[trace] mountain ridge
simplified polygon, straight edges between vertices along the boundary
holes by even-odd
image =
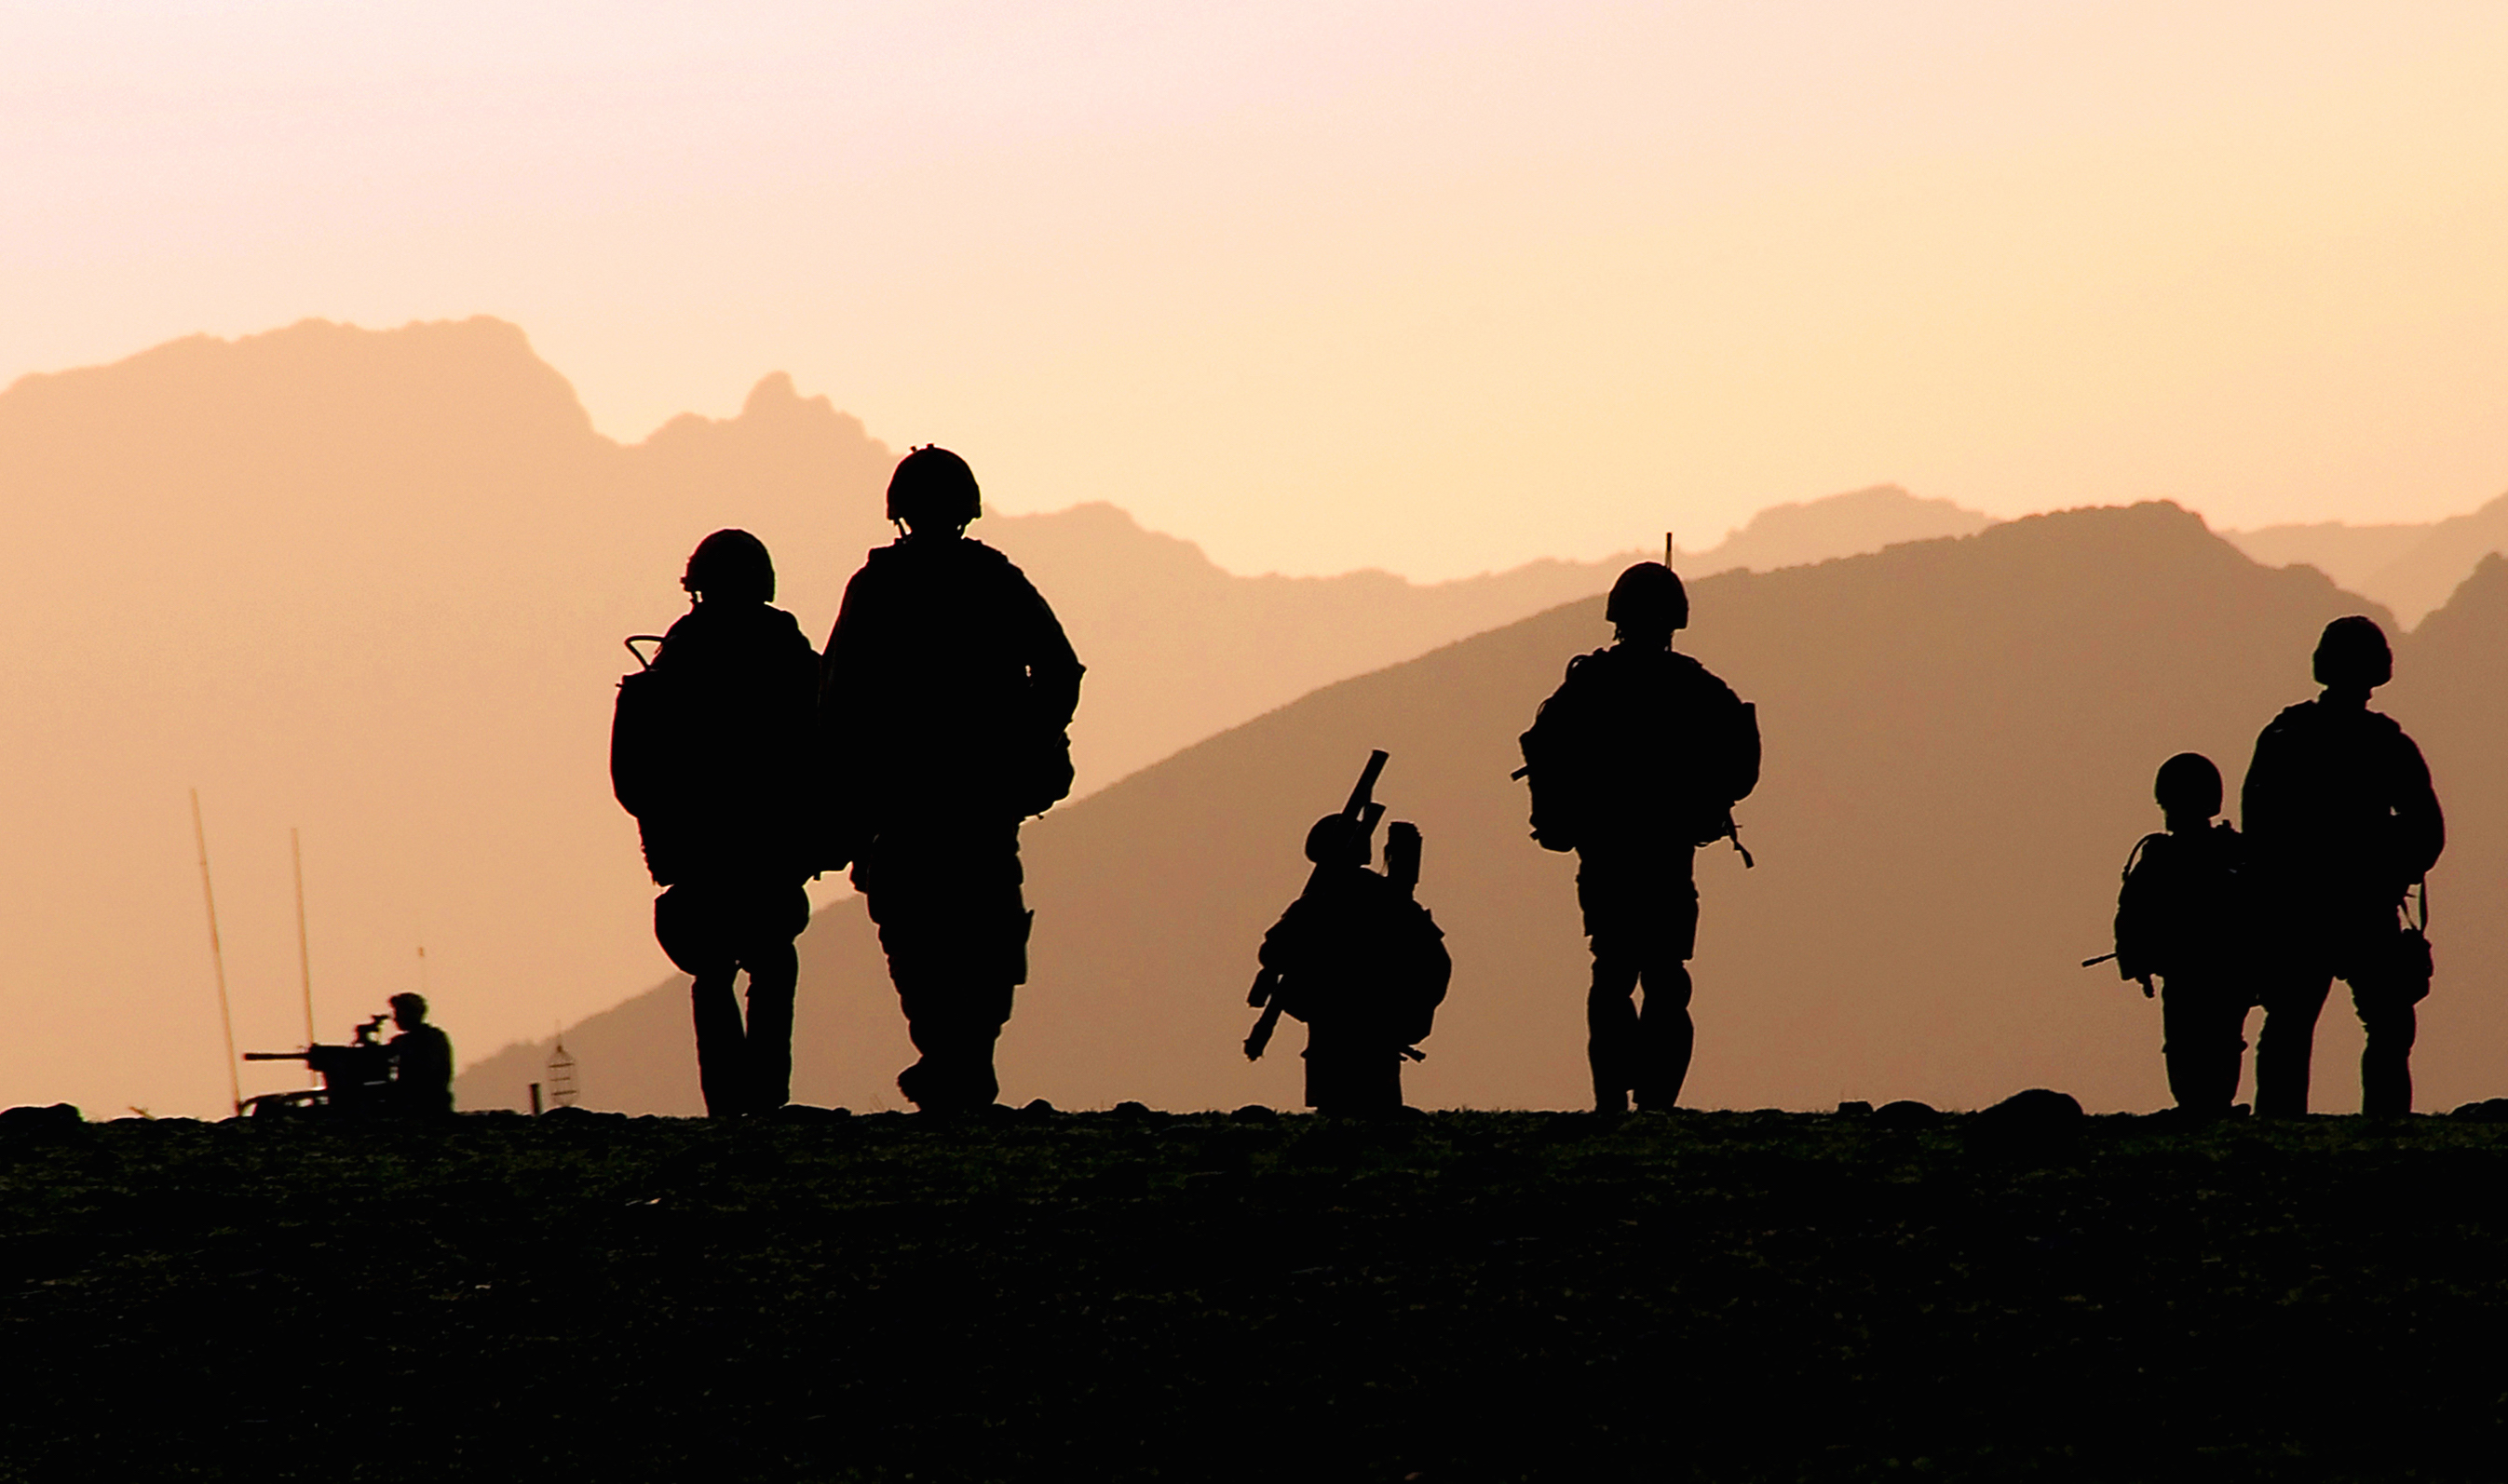
[[[819,638],[864,552],[891,538],[879,499],[894,454],[857,419],[775,373],[756,381],[734,417],[679,416],[632,446],[600,435],[567,381],[512,324],[484,316],[374,331],[314,319],[253,337],[187,337],[112,364],[18,378],[0,400],[0,616],[11,625],[13,706],[0,714],[0,924],[27,980],[80,993],[14,996],[0,1011],[0,1085],[11,1100],[206,1110],[227,1101],[187,789],[201,792],[240,1044],[270,1049],[303,1042],[288,831],[302,838],[318,1030],[329,1037],[398,990],[425,990],[461,1042],[491,1046],[582,1017],[662,972],[631,823],[608,796],[606,732],[626,633],[659,632],[685,606],[676,579],[697,539],[720,525],[750,528],[776,553],[783,603]],[[1074,743],[1085,790],[1312,689],[1607,584],[1610,565],[1551,563],[1428,588],[1388,575],[1241,579],[1105,507],[987,519],[977,529],[1040,576],[1091,668]],[[284,1072],[255,1066],[246,1091],[284,1086]]]

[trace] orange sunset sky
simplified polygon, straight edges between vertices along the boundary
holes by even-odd
[[[2332,4],[132,4],[120,1],[0,11],[0,379],[118,358],[184,333],[246,334],[314,315],[375,326],[490,312],[524,326],[609,434],[634,440],[679,411],[728,415],[761,374],[784,369],[894,445],[939,439],[971,454],[999,509],[1038,511],[1104,497],[1244,572],[1382,566],[1424,578],[1639,546],[1670,523],[1694,550],[1761,506],[1886,480],[1999,514],[2164,495],[2233,527],[2295,520],[2431,520],[2508,489],[2508,8],[2490,3]]]

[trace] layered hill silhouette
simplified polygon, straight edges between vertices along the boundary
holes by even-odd
[[[2469,513],[2429,524],[2356,525],[2341,523],[2284,525],[2228,534],[2230,540],[2268,566],[2303,562],[2320,568],[2341,585],[2383,603],[2405,624],[2414,625],[2444,603],[2487,556],[2508,551],[2508,494]]]
[[[606,729],[625,634],[661,631],[685,605],[676,578],[697,539],[722,525],[754,529],[777,554],[784,604],[824,636],[845,578],[889,531],[879,512],[893,454],[855,419],[770,375],[729,419],[684,416],[625,447],[597,433],[571,388],[511,325],[485,318],[378,332],[314,321],[232,342],[193,337],[105,367],[24,378],[0,394],[0,610],[11,632],[10,705],[0,708],[0,924],[22,986],[0,1009],[0,1099],[208,1112],[227,1096],[185,787],[202,787],[241,1044],[287,1048],[304,1040],[286,829],[303,826],[318,1030],[334,1039],[392,992],[424,987],[468,1055],[591,1012],[662,972],[631,824],[608,796]],[[1075,743],[1085,790],[1326,684],[1601,589],[1617,563],[1551,563],[1429,587],[1377,572],[1309,579],[1237,577],[1104,505],[986,520],[977,530],[1034,568],[1092,669]],[[1839,543],[1933,533],[1968,514],[1891,493],[1854,497],[1850,531],[1826,531],[1817,507],[1785,518],[1795,554],[1831,556]],[[1787,561],[1785,541],[1761,533],[1752,561]]]
[[[2225,538],[2261,563],[2270,566],[2305,564],[2318,568],[2346,590],[2363,593],[2379,572],[2426,539],[2432,529],[2428,524],[2353,525],[2340,521],[2261,527],[2253,530],[2221,532]]]
[[[1852,1098],[1977,1106],[2025,1085],[2058,1085],[2104,1108],[2163,1105],[2157,1006],[2082,959],[2106,948],[2120,864],[2135,838],[2158,826],[2151,775],[2173,751],[2204,750],[2238,778],[2257,731],[2283,706],[2311,694],[2307,654],[2326,620],[2370,606],[2308,567],[2262,567],[2173,505],[2067,512],[1818,565],[1710,577],[1693,585],[1695,626],[1680,641],[1759,705],[1768,756],[1760,792],[1740,811],[1756,870],[1720,849],[1701,852],[1700,1051],[1688,1100],[1702,1105],[1816,1107]],[[1451,936],[1456,985],[1410,1092],[1425,1104],[1575,1106],[1585,1098],[1580,1004],[1586,960],[1572,899],[1572,862],[1529,843],[1514,741],[1571,656],[1608,640],[1599,602],[1588,598],[1336,685],[1198,745],[1028,827],[1034,971],[1002,1047],[1005,1096],[1085,1107],[1130,1098],[1178,1108],[1297,1102],[1296,1031],[1256,1067],[1237,1053],[1256,941],[1304,878],[1299,846],[1309,821],[1336,805],[1371,746],[1393,754],[1379,796],[1427,836],[1421,893]],[[2502,1009],[2485,991],[2508,947],[2508,932],[2475,908],[2501,887],[2507,802],[2483,774],[2496,748],[2500,651],[2508,645],[2508,563],[2492,562],[2402,651],[2391,708],[2429,751],[2456,841],[2439,878],[2441,966],[2420,1061],[2423,1106],[2495,1093]],[[911,1056],[859,902],[824,911],[804,938],[796,1099],[860,1107],[896,1105],[891,1077]],[[673,981],[567,1032],[594,1106],[682,1113],[698,1106],[682,981]],[[512,1104],[538,1071],[543,1043],[512,1048],[464,1074],[465,1105]],[[2317,1105],[2355,1105],[2343,1016],[2327,1016]]]

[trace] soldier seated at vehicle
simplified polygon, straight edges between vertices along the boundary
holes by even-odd
[[[392,996],[388,1001],[398,1032],[386,1045],[392,1068],[387,1104],[396,1112],[415,1115],[438,1115],[453,1112],[454,1051],[445,1031],[426,1022],[427,1004],[422,995],[406,993]]]
[[[1263,940],[1253,1002],[1272,1006],[1247,1046],[1249,1058],[1258,1057],[1278,1012],[1307,1023],[1306,1103],[1327,1114],[1375,1113],[1402,1107],[1401,1064],[1423,1057],[1416,1045],[1428,1034],[1451,977],[1451,960],[1430,912],[1415,900],[1422,840],[1416,826],[1398,821],[1388,828],[1385,872],[1371,871],[1370,816],[1336,814],[1318,820],[1309,831],[1305,854],[1314,866],[1307,887]]]
[[[2189,752],[2170,757],[2158,771],[2154,791],[2167,828],[2144,838],[2128,856],[2115,924],[2116,960],[2121,978],[2139,982],[2148,997],[2159,980],[2166,1076],[2177,1106],[2191,1115],[2217,1116],[2231,1108],[2243,1066],[2243,1023],[2254,1002],[2244,842],[2230,821],[2213,822],[2223,804],[2223,777],[2208,757]]]

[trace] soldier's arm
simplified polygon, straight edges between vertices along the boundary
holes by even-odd
[[[1014,565],[1010,567],[1014,584],[1012,605],[1022,660],[1028,670],[1040,715],[1054,727],[1066,727],[1077,710],[1084,668],[1050,603]]]
[[[844,695],[859,670],[867,631],[871,624],[868,611],[874,606],[868,596],[870,570],[866,566],[848,582],[834,625],[819,663],[818,710],[823,729],[841,711]]]
[[[2241,788],[2239,823],[2251,844],[2269,837],[2281,824],[2286,804],[2288,737],[2279,719],[2261,732]]]
[[[2400,867],[2406,884],[2420,879],[2433,867],[2444,850],[2446,841],[2444,819],[2424,757],[2410,737],[2398,731],[2396,766],[2397,796],[2394,801]]]

